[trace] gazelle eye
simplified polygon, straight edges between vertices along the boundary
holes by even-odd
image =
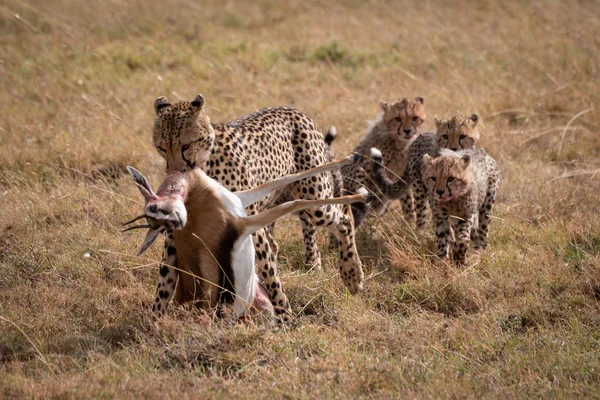
[[[447,180],[448,183],[449,181],[449,183],[454,181],[454,178],[453,177],[449,177]]]
[[[182,146],[182,150],[185,151],[189,149],[191,147],[189,146],[191,145],[187,144]]]

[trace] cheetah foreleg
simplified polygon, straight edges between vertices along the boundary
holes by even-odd
[[[176,263],[176,251],[175,244],[172,232],[169,232],[166,237],[160,266],[158,282],[154,304],[152,308],[155,317],[158,318],[165,314],[169,303],[173,296],[178,277],[178,273]]]

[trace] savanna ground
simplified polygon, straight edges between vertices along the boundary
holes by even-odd
[[[457,398],[597,397],[600,384],[600,159],[600,70],[600,4],[594,1],[500,2],[491,1],[407,2],[342,1],[338,2],[215,2],[165,1],[1,0],[0,5],[1,134],[0,171],[0,396],[4,398],[139,397],[360,397]],[[148,313],[155,287],[160,245],[140,258],[134,256],[143,234],[121,234],[119,224],[140,211],[140,197],[122,167],[135,164],[156,184],[163,175],[164,164],[151,146],[152,102],[158,95],[191,100],[198,91],[205,95],[211,120],[221,123],[265,106],[292,105],[312,116],[323,131],[331,124],[338,125],[337,154],[350,152],[378,111],[378,100],[420,95],[426,99],[429,117],[426,128],[433,128],[432,117],[477,112],[482,118],[482,146],[497,159],[504,173],[489,245],[479,262],[462,267],[433,265],[431,238],[414,237],[396,210],[360,229],[358,243],[367,277],[364,293],[350,297],[337,274],[337,263],[321,233],[324,261],[322,273],[304,270],[299,223],[293,217],[277,225],[283,283],[296,314],[294,324],[273,328],[252,324],[234,324],[194,310],[172,307],[167,317],[153,326]]]

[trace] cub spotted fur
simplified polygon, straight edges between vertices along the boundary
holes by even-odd
[[[482,149],[467,149],[457,152],[447,149],[442,149],[435,158],[426,153],[423,157],[420,175],[424,182],[426,195],[432,206],[439,258],[448,257],[449,246],[454,233],[453,259],[459,263],[464,262],[470,237],[473,242],[475,251],[487,247],[487,236],[492,215],[492,211],[501,177],[501,173],[496,161]],[[402,181],[393,182],[387,177],[380,151],[374,148],[370,152],[373,160],[373,180],[377,182],[380,189],[387,197],[393,192],[406,190],[407,184]]]
[[[357,193],[360,187],[364,187],[378,194],[377,185],[370,180],[371,170],[371,163],[368,157],[371,147],[376,147],[380,149],[386,165],[397,177],[401,177],[406,166],[408,148],[420,134],[420,129],[426,118],[424,100],[421,96],[414,98],[404,98],[390,103],[381,101],[380,105],[382,112],[373,122],[369,131],[353,151],[367,157],[363,157],[360,164],[343,167],[342,172],[344,189],[351,193]],[[373,210],[380,214],[385,211],[388,199],[380,198],[374,200],[370,205]],[[358,226],[365,215],[364,211],[353,207],[353,211],[355,226]],[[403,202],[406,213],[412,213],[412,199],[407,199]]]
[[[451,150],[445,149],[440,151],[440,155],[434,158],[426,154],[423,158],[424,165],[423,172],[423,177],[431,203],[437,242],[438,256],[443,259],[449,255],[449,247],[454,232],[454,240],[452,254],[454,260],[458,263],[463,263],[469,246],[469,238],[473,241],[474,250],[482,249],[487,246],[487,237],[492,215],[492,211],[501,177],[500,170],[495,160],[482,149],[468,149],[455,152]]]
[[[423,230],[426,225],[427,205],[426,186],[422,176],[425,154],[434,157],[438,156],[442,149],[450,149],[454,151],[465,149],[475,148],[480,135],[477,125],[480,117],[473,113],[470,117],[455,116],[449,119],[440,119],[434,117],[436,131],[423,133],[412,143],[408,151],[408,162],[401,179],[394,183],[388,180],[377,171],[373,170],[372,178],[387,199],[400,199],[404,201],[409,201],[414,197],[414,201],[416,213],[416,230]],[[410,204],[405,204],[402,209],[409,211],[404,216],[411,223],[415,217]]]

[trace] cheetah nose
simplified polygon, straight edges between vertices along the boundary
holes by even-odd
[[[409,134],[413,131],[409,129],[405,129],[404,132],[404,133],[408,135]]]
[[[436,190],[436,193],[440,196],[444,195],[445,191],[446,190],[441,189],[437,189],[439,190]]]
[[[454,151],[458,151],[458,148],[456,147],[451,147],[450,150]]]

